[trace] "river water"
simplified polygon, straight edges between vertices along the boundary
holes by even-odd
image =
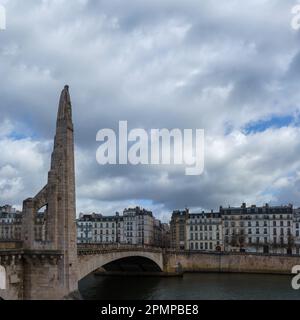
[[[172,277],[168,278],[158,277],[144,277],[140,276],[134,277],[111,277],[91,275],[82,280],[79,286],[83,299],[88,300],[194,300],[278,300],[300,300],[300,290],[293,290],[291,284],[292,277],[281,275],[263,275],[241,274],[220,274],[199,273],[195,274],[186,274],[182,277]]]

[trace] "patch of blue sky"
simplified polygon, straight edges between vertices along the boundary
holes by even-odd
[[[295,120],[296,120],[293,115],[285,115],[281,116],[273,116],[268,119],[258,120],[260,121],[251,122],[246,125],[243,130],[245,134],[249,134],[266,131],[270,128],[280,128],[289,126],[295,124]]]
[[[145,199],[139,199],[141,200],[136,200],[136,204],[137,202],[141,207],[146,208],[153,205],[153,201]]]
[[[14,131],[10,133],[9,138],[13,140],[22,140],[30,138],[29,136],[21,132],[18,132]]]

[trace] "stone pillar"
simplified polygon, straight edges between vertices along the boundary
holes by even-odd
[[[34,199],[30,198],[23,201],[23,215],[22,234],[23,246],[24,248],[29,250],[34,248],[34,218],[35,214]]]
[[[61,94],[59,104],[56,127],[56,133],[54,141],[54,147],[51,159],[51,168],[48,175],[48,184],[32,199],[25,200],[23,205],[24,219],[23,233],[24,245],[27,256],[25,271],[25,279],[24,290],[26,299],[55,298],[60,298],[78,290],[78,279],[77,270],[78,266],[77,255],[76,208],[74,150],[74,132],[72,120],[72,110],[69,92],[69,87],[66,85]],[[34,238],[34,220],[36,212],[47,204],[47,212],[46,243],[37,243]],[[49,249],[51,254],[60,255],[61,258],[53,265],[47,260],[42,259],[43,263],[37,263],[45,253],[49,254]],[[47,289],[47,280],[49,285]]]

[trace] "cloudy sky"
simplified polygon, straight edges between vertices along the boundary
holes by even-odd
[[[172,211],[187,206],[195,210],[216,209],[221,205],[239,205],[243,202],[260,205],[264,203],[300,205],[300,32],[291,28],[291,10],[298,0],[209,0],[205,1],[189,0],[108,0],[0,0],[7,10],[7,29],[0,32],[0,204],[8,203],[21,207],[23,199],[35,195],[46,182],[52,148],[59,94],[65,83],[70,85],[76,136],[77,200],[78,211],[111,214],[130,206],[139,205],[153,210],[159,218],[166,220]],[[205,129],[205,170],[202,176],[185,176],[183,167],[153,166],[100,166],[96,161],[96,151],[100,144],[96,140],[96,132],[102,128],[117,128],[119,120],[128,120],[129,129],[138,128],[178,128]]]

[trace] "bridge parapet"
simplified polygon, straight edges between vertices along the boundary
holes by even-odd
[[[22,251],[18,250],[1,250],[0,253],[0,265],[4,266],[5,267],[9,266],[13,264],[17,264],[21,262],[22,258]]]
[[[143,252],[145,251],[155,253],[162,253],[164,249],[160,248],[151,246],[141,245],[122,245],[114,244],[110,245],[92,244],[85,244],[83,245],[78,245],[78,254],[79,256],[84,255],[102,254],[112,252],[126,252],[128,251]]]

